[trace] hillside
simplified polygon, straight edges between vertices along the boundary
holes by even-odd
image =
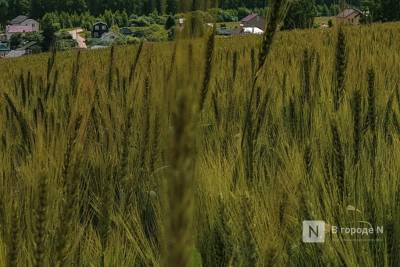
[[[162,266],[162,251],[177,251],[191,255],[191,266],[373,266],[381,262],[385,266],[397,266],[400,237],[400,204],[399,200],[400,140],[400,22],[344,28],[344,40],[338,45],[338,29],[278,32],[266,62],[257,75],[261,37],[243,36],[215,39],[215,48],[210,38],[114,47],[105,50],[40,54],[12,60],[0,59],[0,230],[0,267],[16,258],[19,266],[34,266],[39,259],[46,266],[102,266]],[[332,225],[358,226],[362,220],[375,227],[384,226],[384,234],[372,237],[381,242],[346,242],[348,235],[330,235],[323,244],[306,244],[301,241],[302,220],[323,220]],[[186,243],[175,243],[174,234],[184,236]],[[336,88],[342,77],[344,86]]]

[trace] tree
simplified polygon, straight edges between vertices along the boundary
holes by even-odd
[[[8,0],[8,14],[8,18],[12,18],[22,14],[28,14],[30,11],[30,0]],[[7,0],[5,0],[6,1],[7,3]]]
[[[85,12],[87,9],[87,5],[85,0],[69,0],[65,1],[65,11],[71,12],[75,12],[79,14]]]
[[[57,32],[57,28],[54,24],[53,18],[50,14],[46,14],[41,21],[41,26],[43,30],[43,38],[44,36],[43,43],[43,47],[45,51],[49,51],[54,45],[56,40],[55,33]]]
[[[13,34],[10,39],[10,45],[11,49],[15,49],[16,48],[23,42],[23,38],[21,33],[16,33],[18,34]]]
[[[331,16],[331,14],[330,10],[326,4],[324,4],[323,7],[323,15],[326,16]]]
[[[43,42],[43,37],[40,33],[36,32],[31,32],[29,33],[25,33],[24,37],[23,38],[25,41],[30,42],[37,42],[35,43],[39,44]]]
[[[38,18],[42,17],[42,16],[44,12],[41,0],[31,0],[30,15],[34,18]]]
[[[166,30],[170,30],[172,28],[176,25],[175,20],[171,15],[169,16],[168,17],[165,24],[165,28]]]
[[[113,12],[110,10],[106,10],[104,14],[103,15],[104,20],[110,28],[115,23],[114,16]]]
[[[238,13],[237,15],[239,19],[241,19],[245,17],[251,13],[252,12],[248,9],[243,7],[241,7],[237,9],[237,13]]]
[[[166,1],[164,0],[157,0],[157,7],[160,14],[165,14],[166,10]]]
[[[361,3],[361,8],[367,12],[368,18],[365,20],[370,22],[375,21],[382,20],[382,11],[381,0],[363,0]]]
[[[9,9],[8,2],[6,0],[0,0],[0,23],[4,25],[6,22],[7,20],[8,10],[9,12],[8,7]]]
[[[315,0],[295,0],[292,4],[289,9],[286,17],[284,21],[284,29],[305,28],[311,28],[314,23],[314,19],[316,15],[316,11]]]
[[[127,12],[124,10],[121,14],[121,27],[128,27],[129,25],[129,18]]]
[[[178,11],[178,0],[167,0],[167,13],[170,14],[176,14]]]
[[[381,0],[382,16],[383,20],[386,21],[392,21],[399,20],[400,18],[400,4],[399,0]]]

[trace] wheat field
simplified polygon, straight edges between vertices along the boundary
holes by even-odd
[[[168,43],[145,43],[135,46],[121,46],[103,50],[41,54],[13,60],[0,60],[0,266],[310,266],[399,266],[400,238],[400,145],[400,24],[393,23],[325,30],[300,30],[277,33],[267,56],[260,47],[262,38],[251,36],[224,38],[205,37]],[[353,225],[361,221],[384,226],[384,233],[377,242],[347,242],[345,236],[329,234],[324,244],[306,244],[302,242],[302,220],[323,220],[332,225]]]

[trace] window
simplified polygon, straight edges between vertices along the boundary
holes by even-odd
[[[99,30],[100,29],[98,24],[97,26],[96,24],[95,29],[95,30]]]
[[[102,25],[102,30],[106,30],[106,26],[104,25]]]

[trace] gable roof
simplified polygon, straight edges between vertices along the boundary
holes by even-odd
[[[107,23],[100,21],[99,21],[95,23],[94,22],[93,26],[98,25],[106,25],[108,27]]]
[[[243,27],[247,27],[254,28],[254,27],[258,28],[263,31],[265,31],[264,30],[266,26],[266,22],[265,18],[255,13],[253,13],[242,19],[241,22],[240,26]]]
[[[21,51],[25,50],[37,44],[37,42],[33,41],[27,43],[21,47],[15,50]]]
[[[258,16],[258,14],[254,13],[251,14],[245,17],[240,21],[242,22],[247,22],[252,20]]]
[[[10,48],[6,45],[8,44],[0,43],[0,51],[10,51]]]
[[[11,26],[12,25],[16,25],[21,23],[28,19],[28,17],[24,15],[19,15],[21,16],[18,16],[10,21]]]
[[[355,15],[362,15],[363,13],[363,12],[357,9],[353,8],[347,8],[345,9],[336,16],[339,18],[346,18],[354,14]]]

